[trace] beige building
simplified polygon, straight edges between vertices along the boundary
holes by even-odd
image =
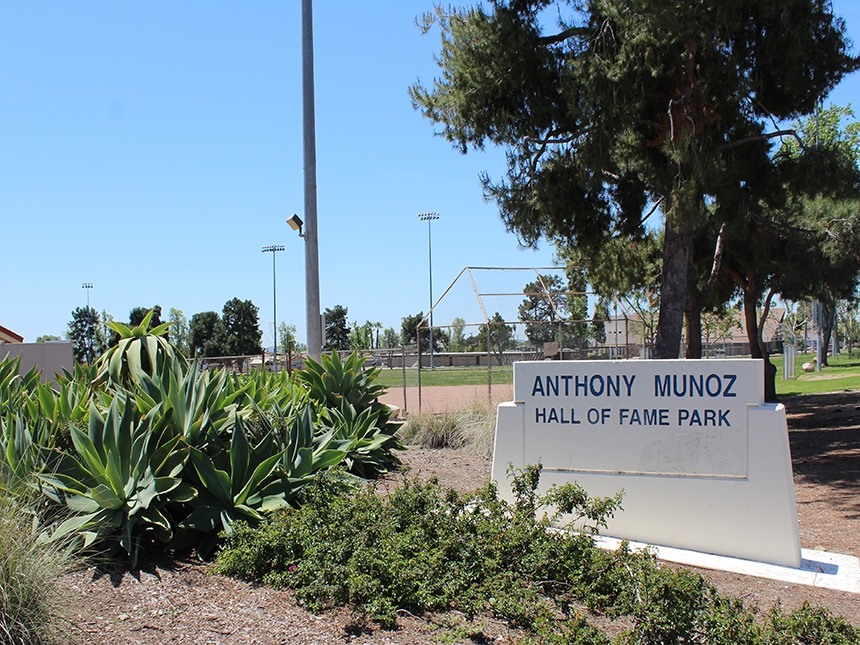
[[[643,339],[643,334],[648,328],[634,312],[625,316],[613,317],[604,322],[606,344],[600,348],[609,356],[623,358],[627,356],[646,358],[650,356],[650,341],[646,333]],[[749,343],[743,309],[741,311],[735,324],[724,333],[713,333],[709,336],[703,324],[702,350],[703,356],[744,356],[750,354]],[[762,336],[765,343],[772,352],[781,344],[779,332],[786,315],[785,308],[775,307],[770,309],[764,327]],[[685,338],[681,341],[686,346]]]

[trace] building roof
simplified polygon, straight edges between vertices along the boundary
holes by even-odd
[[[18,344],[23,343],[24,339],[23,337],[8,329],[0,325],[0,341],[7,343],[14,344]]]
[[[786,308],[782,307],[771,307],[768,312],[768,316],[763,325],[762,340],[765,342],[770,342],[776,340],[781,324],[785,318],[786,312]],[[737,342],[748,342],[747,330],[745,314],[743,308],[740,313],[740,324],[732,328],[731,335],[732,341]],[[762,312],[758,312],[759,320]]]

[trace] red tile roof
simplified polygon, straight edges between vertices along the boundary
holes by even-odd
[[[0,340],[12,343],[23,343],[24,338],[21,336],[2,326],[0,326]]]

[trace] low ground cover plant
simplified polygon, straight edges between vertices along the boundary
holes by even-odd
[[[502,501],[492,483],[473,495],[463,495],[432,482],[407,481],[386,497],[366,487],[358,491],[345,483],[324,477],[303,490],[304,504],[277,512],[255,528],[238,523],[217,559],[216,572],[296,591],[298,600],[314,612],[335,606],[350,606],[362,617],[392,628],[400,611],[416,614],[454,610],[474,621],[469,633],[480,642],[480,616],[493,615],[521,628],[534,643],[710,643],[717,644],[860,643],[858,631],[826,610],[806,606],[787,615],[778,606],[762,617],[739,600],[721,596],[704,577],[685,570],[661,567],[648,552],[633,552],[624,547],[611,554],[595,548],[592,536],[619,507],[621,497],[592,499],[574,483],[552,489],[545,495],[538,494],[539,467],[529,467],[514,478],[515,503]],[[573,521],[578,530],[548,530],[561,520]]]

